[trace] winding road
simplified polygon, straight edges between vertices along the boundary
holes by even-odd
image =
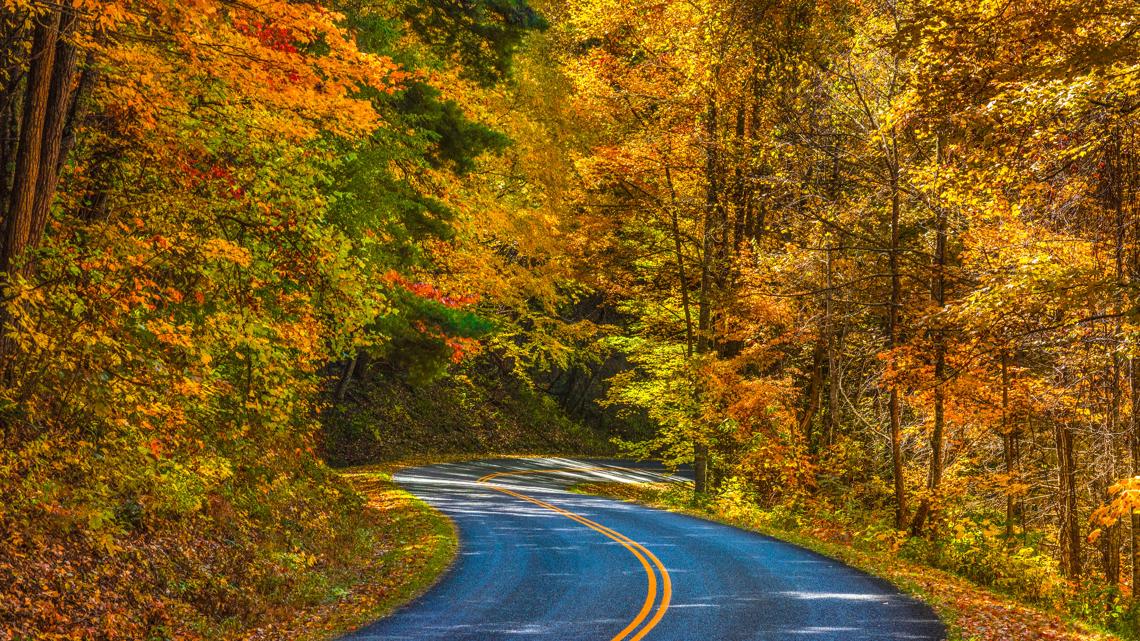
[[[670,477],[641,463],[554,458],[528,458],[442,464],[406,469],[395,477],[402,486],[448,515],[459,527],[460,553],[454,565],[430,592],[386,618],[344,637],[344,641],[388,640],[513,641],[528,639],[568,641],[883,641],[894,640],[935,641],[945,638],[944,628],[930,608],[900,593],[886,582],[809,551],[760,535],[686,516],[612,500],[570,493],[568,486],[587,481],[659,481]]]

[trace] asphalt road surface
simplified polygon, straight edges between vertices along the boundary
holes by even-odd
[[[552,641],[802,641],[941,640],[946,634],[932,609],[900,593],[885,582],[804,549],[757,534],[685,516],[611,500],[574,494],[567,487],[585,481],[661,481],[666,475],[654,471],[655,466],[625,462],[555,458],[532,458],[432,465],[401,471],[395,480],[452,518],[460,531],[460,553],[454,565],[429,593],[384,619],[348,635],[345,640]]]

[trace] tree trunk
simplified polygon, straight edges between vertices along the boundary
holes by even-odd
[[[1127,282],[1125,267],[1126,240],[1127,234],[1123,204],[1123,191],[1121,171],[1121,141],[1118,133],[1113,136],[1110,147],[1111,157],[1106,173],[1111,183],[1110,193],[1115,214],[1115,270],[1116,284],[1120,294],[1112,311],[1117,315],[1113,325],[1113,339],[1118,348],[1112,350],[1110,363],[1106,372],[1109,387],[1108,394],[1109,403],[1107,421],[1102,432],[1101,444],[1107,464],[1102,481],[1102,500],[1107,504],[1111,499],[1109,489],[1117,480],[1117,463],[1115,440],[1121,428],[1121,408],[1123,397],[1121,386],[1121,371],[1122,363],[1119,348],[1123,347],[1122,304]],[[1105,581],[1114,587],[1120,583],[1120,526],[1115,523],[1106,527],[1100,540]]]
[[[1131,467],[1131,474],[1135,476],[1140,475],[1140,412],[1136,411],[1140,404],[1140,364],[1135,357],[1128,359],[1129,375],[1129,390],[1131,411],[1129,417],[1129,428],[1128,432]],[[1136,593],[1137,588],[1140,584],[1140,513],[1133,509],[1130,512],[1130,534],[1131,582],[1133,593],[1133,601],[1140,599]]]
[[[43,165],[43,146],[52,86],[52,76],[62,14],[57,10],[44,17],[35,25],[30,53],[31,59],[21,115],[19,143],[16,152],[12,186],[3,219],[4,225],[3,234],[0,238],[0,290],[4,289],[18,273],[18,261],[36,239],[32,236],[34,225],[35,206],[40,185],[40,170]],[[7,379],[11,373],[11,363],[8,357],[15,349],[14,341],[7,336],[7,313],[0,310],[0,377]]]
[[[834,280],[832,264],[833,260],[832,250],[830,247],[827,252],[826,278],[824,308],[824,325],[826,329],[826,358],[828,398],[823,421],[820,450],[825,449],[833,443],[836,429],[838,402],[838,395],[835,328],[833,314],[833,304],[832,289]]]
[[[1077,512],[1077,493],[1075,477],[1074,435],[1071,427],[1060,420],[1056,422],[1055,434],[1058,463],[1059,494],[1061,501],[1059,516],[1059,540],[1061,548],[1061,563],[1063,572],[1069,579],[1078,580],[1081,574],[1081,542],[1079,518]]]
[[[343,373],[338,382],[334,395],[334,399],[339,402],[345,399],[348,388],[357,366],[359,358],[359,353],[358,351],[346,365]]]
[[[33,227],[33,218],[43,158],[43,145],[51,95],[53,71],[61,18],[60,11],[54,11],[35,25],[31,53],[31,58],[21,118],[20,135],[16,157],[13,185],[4,219],[5,223],[3,243],[0,247],[0,272],[7,281],[15,274],[16,262],[28,247]]]
[[[934,422],[931,435],[931,456],[927,487],[927,495],[922,499],[912,522],[912,535],[920,535],[931,510],[932,501],[940,486],[943,469],[943,448],[945,419],[944,402],[945,391],[944,387],[946,352],[946,338],[941,316],[936,316],[932,330],[932,336],[934,356]],[[931,297],[940,313],[944,308],[946,300],[945,292],[946,286],[945,274],[947,262],[947,219],[945,211],[939,207],[935,217],[936,233],[931,282]],[[941,162],[941,152],[939,148],[939,162]]]
[[[1140,224],[1133,200],[1134,188],[1133,182],[1135,169],[1132,154],[1117,153],[1116,185],[1117,233],[1123,237],[1117,238],[1117,246],[1130,248],[1122,259],[1127,264],[1121,296],[1121,307],[1126,310],[1135,311],[1133,288],[1140,283]],[[1127,430],[1129,442],[1129,458],[1132,476],[1140,476],[1140,384],[1140,360],[1131,356],[1125,362],[1130,409]],[[1140,603],[1140,519],[1140,512],[1130,510],[1130,552],[1132,571],[1132,603]],[[1129,148],[1134,148],[1134,135],[1130,135]],[[1118,139],[1118,144],[1124,147],[1124,140]]]
[[[22,52],[14,44],[21,39],[22,26],[14,18],[13,13],[14,9],[3,5],[0,9],[0,79],[0,137],[0,207],[6,206],[10,197],[11,165],[16,149],[15,141],[18,137],[18,112],[16,106],[22,74],[17,71],[17,55]],[[3,233],[3,220],[0,218],[0,238]]]
[[[32,212],[30,246],[36,247],[44,233],[48,216],[57,190],[60,171],[63,162],[64,140],[73,98],[73,89],[77,68],[77,51],[69,39],[74,33],[78,23],[77,11],[67,11],[60,22],[60,33],[56,48],[44,128],[37,188]]]
[[[743,166],[747,160],[745,144],[745,113],[743,101],[737,107],[735,134],[733,192],[732,198],[734,215],[732,223],[732,247],[734,255],[739,253],[741,244],[744,238],[747,214],[747,191],[744,178]]]
[[[1115,180],[1116,184],[1115,197],[1118,251],[1127,249],[1118,259],[1125,269],[1119,306],[1130,313],[1135,311],[1134,287],[1140,284],[1140,224],[1134,202],[1134,185],[1135,167],[1132,153],[1123,153],[1125,148],[1132,149],[1135,145],[1134,133],[1129,132],[1129,141],[1125,143],[1122,132],[1118,132],[1115,141],[1117,145]],[[1130,356],[1125,362],[1130,411],[1126,428],[1131,476],[1140,476],[1140,382],[1140,359]],[[1129,555],[1131,563],[1132,603],[1140,603],[1140,525],[1140,512],[1130,509],[1129,528]]]
[[[813,351],[813,361],[807,393],[807,400],[805,409],[800,421],[800,430],[809,446],[809,450],[813,452],[817,451],[818,447],[813,435],[812,424],[820,407],[823,384],[823,369],[827,346],[825,321],[821,319],[818,336]]]
[[[897,163],[892,159],[890,167],[891,213],[889,259],[891,286],[888,315],[888,347],[893,350],[899,343],[899,310],[901,303],[901,277],[898,257],[900,242],[900,197],[899,174]],[[906,522],[906,500],[901,447],[901,436],[900,395],[896,384],[892,382],[890,386],[889,399],[889,412],[892,466],[895,500],[895,524],[898,529],[904,529]]]
[[[697,348],[697,354],[705,354],[711,351],[713,343],[711,334],[713,325],[712,305],[714,282],[714,268],[720,269],[713,264],[719,260],[718,238],[724,230],[717,228],[720,224],[718,202],[716,133],[717,129],[717,109],[715,99],[710,96],[706,114],[706,193],[702,245],[702,263],[699,302]],[[708,458],[709,450],[708,445],[699,438],[694,441],[694,459],[695,491],[699,494],[708,490],[709,465]]]
[[[1013,491],[1009,486],[1015,482],[1016,474],[1016,435],[1010,425],[1009,414],[1009,392],[1010,382],[1008,366],[1009,356],[1007,350],[1002,350],[1000,366],[1001,374],[1001,433],[1005,471],[1007,481],[1006,498],[1005,538],[1008,547],[1012,546],[1015,517],[1015,500]]]
[[[679,225],[676,194],[672,179],[671,171],[668,164],[665,169],[666,182],[670,191],[670,213],[671,231],[673,238],[673,246],[679,282],[685,326],[686,346],[686,358],[692,358],[694,347],[694,335],[689,296],[689,288],[684,260],[682,241]]]
[[[839,393],[841,384],[838,351],[838,336],[833,289],[835,285],[833,260],[836,252],[841,250],[840,243],[834,243],[827,249],[826,262],[826,277],[824,307],[825,325],[827,335],[826,356],[828,399],[824,420],[823,448],[830,447],[834,441],[838,425]],[[829,188],[829,196],[833,205],[838,201],[840,194],[840,152],[837,144],[832,154],[832,172]]]

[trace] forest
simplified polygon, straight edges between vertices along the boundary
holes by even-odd
[[[295,611],[343,598],[360,550],[387,538],[363,514],[371,504],[340,470],[341,465],[488,453],[615,454],[693,468],[690,504],[752,511],[797,530],[826,534],[948,572],[1017,600],[1129,640],[1140,632],[1140,298],[1140,6],[1132,0],[210,0],[3,0],[0,36],[0,639],[290,639],[276,628]]]

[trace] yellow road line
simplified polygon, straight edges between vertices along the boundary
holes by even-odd
[[[578,522],[616,541],[632,553],[638,559],[646,573],[648,580],[647,596],[641,609],[635,617],[624,629],[611,639],[611,641],[621,641],[644,621],[651,610],[656,599],[657,585],[656,575],[646,558],[641,552],[638,545],[625,537],[617,536],[606,528],[590,520],[537,499],[501,487],[491,486],[496,490],[517,498],[528,501]]]
[[[527,501],[566,517],[600,533],[622,545],[638,559],[646,573],[648,582],[647,595],[642,608],[630,623],[609,641],[623,641],[644,622],[657,599],[657,576],[653,570],[654,565],[661,576],[662,598],[653,617],[627,641],[641,641],[660,621],[669,607],[672,594],[671,578],[666,568],[656,556],[641,544],[618,532],[578,514],[532,497],[495,485],[489,485],[492,489],[519,499]],[[638,471],[613,466],[586,468],[562,468],[500,472],[488,474],[477,480],[481,483],[486,483],[495,478],[502,476],[548,473],[565,473],[608,470]]]

